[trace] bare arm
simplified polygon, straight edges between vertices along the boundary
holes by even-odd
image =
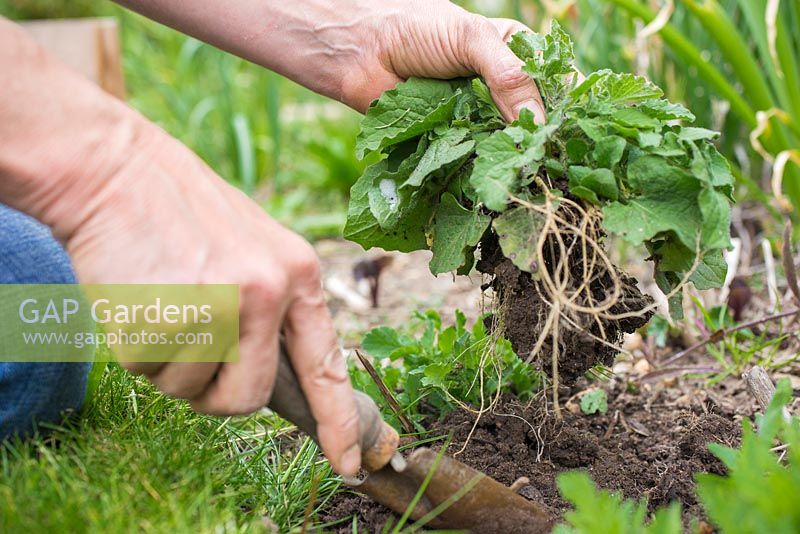
[[[411,76],[450,78],[478,73],[484,77],[506,119],[514,119],[522,107],[530,108],[540,121],[544,118],[543,106],[535,84],[520,69],[522,64],[504,44],[515,31],[526,29],[521,23],[505,19],[490,19],[470,13],[446,0],[238,0],[232,3],[213,0],[118,0],[123,4],[152,18],[282,74],[315,91],[338,100],[362,112],[384,91]]]
[[[106,179],[133,149],[144,121],[142,117],[83,78],[76,75],[33,42],[17,25],[0,17],[0,141],[0,201],[27,213],[53,227],[59,237],[66,240],[82,219],[86,219],[101,199],[100,191]],[[76,200],[69,207],[58,200],[67,193]]]
[[[187,148],[135,112],[50,57],[13,24],[0,17],[0,200],[49,224],[68,251],[80,283],[226,283],[240,286],[238,363],[167,363],[158,366],[126,365],[132,370],[141,372],[166,393],[186,399],[199,411],[220,415],[250,413],[266,405],[274,383],[280,333],[285,336],[287,348],[318,425],[318,434],[323,450],[339,473],[354,474],[360,463],[357,414],[345,364],[325,302],[316,255],[308,243],[267,216],[259,206],[225,182]]]

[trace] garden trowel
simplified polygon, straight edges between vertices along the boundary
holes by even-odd
[[[553,525],[552,518],[538,505],[484,474],[439,452],[426,448],[417,448],[406,458],[398,452],[399,437],[397,432],[383,420],[373,400],[365,394],[357,391],[355,397],[360,419],[360,442],[362,453],[362,466],[369,473],[362,479],[345,480],[348,484],[401,515],[414,505],[409,518],[431,527],[464,530],[479,533],[500,533],[507,534],[549,532]],[[316,423],[282,344],[275,387],[268,407],[296,425],[316,441]]]

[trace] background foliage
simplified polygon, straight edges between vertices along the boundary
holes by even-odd
[[[696,125],[722,131],[718,146],[734,165],[739,195],[771,205],[771,160],[779,158],[784,165],[783,188],[795,207],[800,201],[800,61],[800,35],[790,29],[800,27],[800,7],[796,1],[731,0],[461,0],[461,5],[487,15],[512,17],[522,21],[535,30],[546,31],[552,18],[559,20],[575,40],[576,63],[584,72],[603,68],[645,75],[664,90],[667,99],[682,103],[697,115]],[[262,69],[103,1],[0,0],[0,14],[19,19],[111,15],[118,17],[122,28],[125,75],[131,103],[195,150],[224,177],[257,196],[272,214],[312,236],[339,233],[344,224],[345,192],[366,166],[354,159],[353,142],[359,115],[340,105],[334,104]],[[764,127],[755,149],[749,136],[760,124]],[[767,4],[778,4],[778,13],[768,16]],[[667,24],[646,25],[654,19],[664,21],[669,14]],[[759,122],[758,111],[770,116]]]

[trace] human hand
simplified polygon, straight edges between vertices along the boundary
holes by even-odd
[[[71,205],[72,213],[55,218],[45,213],[43,219],[55,220],[54,230],[63,240],[81,283],[240,284],[240,360],[235,363],[204,363],[124,364],[128,369],[145,374],[159,389],[172,396],[188,399],[194,410],[217,415],[246,414],[264,407],[270,398],[277,367],[279,337],[282,331],[290,358],[318,425],[317,434],[321,447],[337,471],[351,476],[357,472],[361,457],[358,445],[358,416],[344,358],[341,353],[323,295],[317,258],[311,245],[267,216],[259,206],[214,174],[197,156],[159,129],[143,120],[134,120],[134,135],[125,160],[106,177],[85,176],[81,188],[60,191],[58,205]],[[92,198],[84,197],[84,191],[92,191]]]
[[[468,12],[446,0],[394,0],[387,2],[371,2],[361,8],[365,10],[362,22],[354,25],[354,34],[361,52],[350,63],[343,66],[344,74],[339,97],[343,102],[363,112],[372,101],[404,79],[412,76],[444,79],[479,74],[484,78],[503,116],[509,121],[517,118],[522,108],[529,108],[538,122],[545,122],[545,112],[541,97],[535,84],[521,69],[523,64],[505,44],[515,32],[531,30],[519,22],[507,19],[491,19]]]

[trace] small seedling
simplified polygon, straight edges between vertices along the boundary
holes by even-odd
[[[362,342],[363,351],[373,358],[374,370],[387,388],[392,391],[405,416],[421,431],[421,421],[430,414],[442,415],[460,406],[480,407],[489,405],[497,395],[505,391],[525,400],[538,390],[541,381],[538,373],[515,354],[508,341],[487,332],[483,318],[479,318],[471,328],[467,328],[466,317],[457,310],[453,326],[444,327],[438,313],[432,310],[423,313],[416,312],[406,328],[398,330],[388,327],[376,328],[367,333]],[[380,406],[386,405],[385,396],[367,371],[355,367],[350,371],[355,386],[372,396]],[[387,409],[385,414],[390,423],[400,423],[394,411]]]
[[[608,410],[608,404],[606,390],[597,389],[583,394],[580,400],[580,407],[582,412],[587,415],[592,415],[598,413],[605,414]]]

